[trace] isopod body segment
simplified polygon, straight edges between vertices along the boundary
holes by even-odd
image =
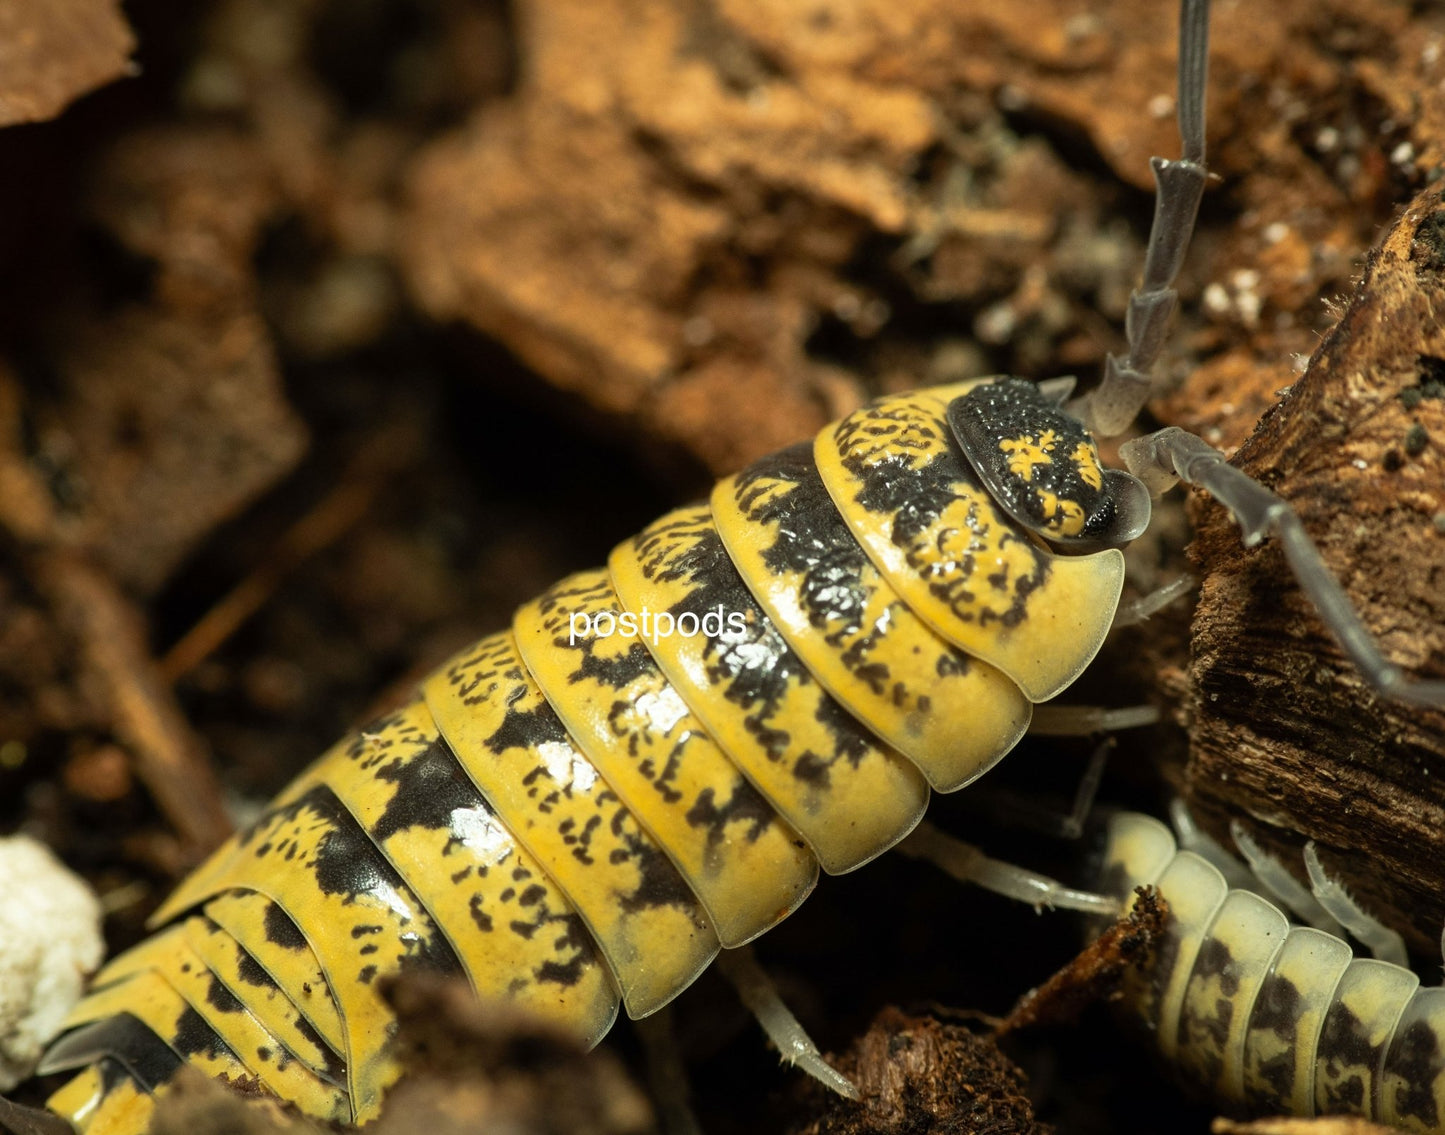
[[[80,1073],[53,1096],[51,1108],[94,1135],[138,1132],[154,1095],[182,1062],[234,1081],[257,1083],[315,1117],[359,1124],[373,1118],[399,1070],[390,1048],[395,1021],[379,989],[383,978],[417,968],[462,974],[481,997],[507,1000],[597,1042],[623,1007],[635,1019],[653,1013],[688,985],[723,948],[739,946],[774,926],[807,896],[819,874],[849,872],[900,841],[920,820],[931,790],[954,791],[980,776],[1019,740],[1037,703],[1067,688],[1096,653],[1115,615],[1124,569],[1114,546],[1061,556],[996,504],[949,426],[950,405],[991,387],[983,380],[886,398],[718,484],[708,504],[676,509],[615,549],[606,568],[574,574],[517,611],[511,627],[464,650],[426,679],[412,701],[333,747],[179,887],[155,915],[156,936],[106,965],[42,1068]],[[993,438],[1016,481],[1053,462],[1074,462],[1091,484],[1099,467],[1092,439],[1047,397],[1024,397],[1056,426]],[[1051,489],[1046,521],[1072,531],[1085,511]],[[631,617],[638,634],[598,633]]]

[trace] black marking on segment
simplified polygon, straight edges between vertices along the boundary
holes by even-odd
[[[497,755],[514,748],[532,751],[545,744],[565,744],[569,749],[573,747],[564,726],[549,705],[543,703],[533,709],[525,710],[508,709],[496,731],[485,742],[488,750]]]
[[[1336,1079],[1342,1075],[1347,1067],[1373,1069],[1378,1065],[1379,1048],[1370,1043],[1364,1023],[1341,1001],[1336,1000],[1329,1008],[1322,1029],[1317,1052],[1329,1077]],[[1360,1074],[1352,1074],[1342,1081],[1325,1085],[1326,1111],[1334,1114],[1344,1110],[1363,1114],[1365,1082]]]
[[[658,669],[641,640],[634,641],[625,654],[598,658],[595,649],[597,638],[590,633],[574,637],[562,633],[560,625],[552,640],[553,649],[577,654],[576,669],[567,677],[570,684],[591,681],[613,690],[621,690]],[[586,610],[598,614],[609,612],[616,616],[624,613],[604,575],[591,586],[553,587],[538,600],[540,613],[546,618],[561,608],[568,611]]]
[[[503,680],[515,684],[526,680],[526,672],[518,655],[514,653],[503,634],[483,639],[472,652],[452,665],[447,672],[449,682],[464,705],[476,706],[484,703],[496,695]]]
[[[994,497],[1010,513],[1032,529],[1047,534],[1056,516],[1045,511],[1042,494],[1076,504],[1084,515],[1077,538],[1097,538],[1111,529],[1116,514],[1116,503],[1106,489],[1095,443],[1080,421],[1063,412],[1030,381],[1007,377],[994,383],[979,386],[949,403],[948,416],[954,435]],[[1039,453],[1042,459],[1034,463],[1021,455],[1025,445]]]
[[[298,1010],[290,1014],[290,1024],[304,1040],[322,1067],[314,1070],[322,1079],[345,1089],[347,1085],[346,1064],[343,1056],[331,1047]],[[288,1004],[294,1005],[287,996]],[[299,1059],[299,1054],[291,1053]]]
[[[246,1007],[225,985],[215,974],[211,972],[206,997],[207,1002],[219,1012],[227,1014],[245,1012]]]
[[[294,800],[269,814],[268,819],[278,834],[293,826],[300,827],[299,817],[308,812],[313,817],[314,847],[303,846],[289,836],[276,840],[275,836],[256,850],[256,857],[260,860],[279,853],[288,861],[309,854],[309,861],[303,860],[322,894],[352,897],[373,892],[381,884],[393,886],[400,882],[399,877],[384,863],[328,788],[319,784]]]
[[[738,503],[748,520],[771,527],[776,539],[763,556],[766,567],[777,575],[801,575],[800,600],[812,626],[822,631],[830,625],[839,628],[823,636],[835,649],[861,629],[863,613],[870,595],[861,580],[872,564],[838,511],[815,466],[812,443],[801,443],[758,460],[738,475]],[[880,633],[872,631],[857,638],[839,656],[844,665],[878,695],[887,692],[892,677],[887,666],[871,657]],[[940,639],[936,644],[939,654],[936,664],[940,674],[966,674],[971,666],[969,656]],[[784,482],[792,487],[775,494],[759,482]]]
[[[344,1059],[309,1023],[289,995],[241,944],[226,935],[237,953],[237,977],[248,985],[283,998],[293,1011],[289,1014],[291,1023],[320,1060],[323,1068],[316,1070],[321,1077],[344,1088],[346,1081]],[[214,922],[206,918],[212,930],[224,933]],[[244,999],[237,997],[238,1003],[244,1004]],[[283,911],[279,917],[286,918]]]
[[[1218,938],[1210,936],[1202,943],[1195,965],[1195,975],[1202,978],[1218,978],[1221,993],[1226,997],[1231,998],[1237,994],[1239,987],[1239,978],[1232,954],[1227,945]]]
[[[183,1058],[200,1054],[209,1059],[229,1059],[241,1064],[240,1057],[194,1008],[188,1005],[177,1020],[170,1043]]]
[[[438,736],[410,756],[390,755],[372,771],[374,776],[395,785],[395,792],[369,833],[377,844],[409,827],[451,831],[455,812],[485,813],[494,823],[502,824],[493,808],[476,788],[446,741]],[[545,891],[534,885],[518,905],[535,908],[533,921],[513,920],[508,924],[512,932],[529,939],[541,926],[562,923],[563,937],[574,957],[555,967],[559,975],[548,978],[570,986],[580,980],[586,967],[597,962],[595,945],[575,914],[558,914],[539,902]],[[493,932],[496,919],[484,909],[480,896],[474,893],[470,905],[471,920],[482,932]],[[462,844],[460,836],[453,834],[446,851]],[[488,866],[477,866],[479,876],[486,877]],[[463,879],[453,878],[454,886]]]
[[[549,982],[565,987],[576,985],[581,979],[583,972],[583,961],[580,956],[575,956],[565,964],[549,960],[533,970],[533,978],[539,982]]]
[[[268,899],[263,919],[263,927],[267,941],[289,951],[309,950],[309,944],[300,929],[280,905]]]
[[[404,745],[415,748],[417,742],[423,739],[422,730],[402,711],[397,711],[373,720],[360,728],[350,737],[346,750],[346,756],[368,774],[389,760],[394,749]]]
[[[612,689],[621,690],[657,667],[642,642],[634,642],[626,653],[615,657],[599,658],[592,649],[593,643],[592,636],[583,636],[577,640],[577,647],[585,647],[582,660],[577,670],[569,676],[569,682],[575,684],[588,679]]]
[[[418,752],[405,756],[396,756],[374,771],[375,778],[395,786],[383,812],[368,833],[378,845],[407,828],[451,831],[454,812],[484,812],[495,821],[495,813],[475,787],[444,741],[437,738]]]
[[[869,563],[864,552],[837,511],[817,471],[812,454],[812,443],[801,443],[762,458],[744,469],[737,477],[737,502],[750,523],[771,526],[776,538],[763,555],[764,564],[775,575],[797,574],[805,577],[801,597],[811,624],[820,629],[839,621],[851,630],[858,629],[869,592],[858,579]],[[777,481],[790,485],[786,492],[774,493],[758,482]]]
[[[1230,950],[1221,940],[1211,936],[1202,942],[1190,983],[1218,979],[1220,995],[1204,1015],[1197,1015],[1190,1011],[1190,1000],[1187,994],[1179,1024],[1178,1037],[1180,1043],[1187,1046],[1204,1081],[1211,1084],[1217,1082],[1223,1070],[1223,1054],[1226,1048],[1234,1012],[1233,997],[1237,994],[1239,982]]]
[[[672,906],[691,911],[697,909],[698,900],[670,859],[655,845],[646,842],[636,834],[625,838],[626,853],[635,861],[640,875],[639,885],[632,893],[618,895],[618,900],[623,910],[632,913],[653,907]],[[614,859],[622,853],[614,850]]]
[[[589,967],[600,964],[597,946],[579,916],[574,913],[557,914],[544,904],[518,903],[529,908],[533,920],[513,919],[508,924],[508,930],[529,941],[541,930],[556,936],[552,940],[553,950],[565,956],[565,960],[549,959],[533,973],[537,980],[554,982],[568,987],[577,984]]]
[[[64,1035],[48,1049],[36,1073],[42,1075],[82,1068],[108,1056],[119,1063],[144,1090],[151,1093],[169,1080],[183,1063],[182,1058],[144,1023],[129,1012],[120,1014],[82,1026]]]
[[[1257,1068],[1258,1075],[1269,1085],[1272,1096],[1246,1088],[1251,1103],[1263,1107],[1283,1107],[1294,1093],[1297,1047],[1300,1042],[1299,1029],[1305,1006],[1302,996],[1293,982],[1276,974],[1270,974],[1264,980],[1258,993],[1248,1026],[1250,1031],[1263,1031],[1272,1034],[1281,1047],[1281,1052],[1260,1062]]]
[[[739,820],[747,821],[748,825],[742,836],[749,843],[755,842],[777,819],[777,814],[763,796],[746,781],[740,778],[732,787],[732,791],[727,800],[718,804],[712,788],[703,789],[684,817],[690,826],[707,830],[708,836],[704,852],[704,867],[713,869],[720,865],[719,861],[726,852],[727,828]]]
[[[587,968],[598,963],[596,944],[578,916],[571,915],[561,918],[553,916],[549,921],[559,923],[556,928],[562,932],[552,943],[554,951],[560,954],[570,951],[572,956],[565,962],[549,960],[534,969],[532,975],[535,981],[551,983],[564,987],[571,987],[580,982]]]
[[[271,976],[240,943],[230,940],[236,950],[237,964],[237,977],[247,984],[258,988],[280,992],[280,986]],[[206,918],[212,933],[222,932],[217,924]]]
[[[816,681],[757,604],[730,559],[712,522],[679,521],[650,529],[637,539],[638,560],[647,579],[687,582],[689,593],[669,609],[674,619],[688,612],[700,621],[709,613],[721,611],[725,619],[736,613],[743,615],[743,630],[725,626],[722,635],[705,634],[704,658],[710,681],[734,704],[746,712],[746,725],[771,762],[791,758],[793,776],[819,788],[827,788],[831,769],[841,759],[856,768],[876,743],[836,700],[820,689],[815,717],[832,742],[832,753],[792,752],[793,739],[780,718],[790,682],[804,688]]]
[[[399,753],[395,742],[378,741],[381,736],[395,736],[395,719],[385,719],[363,730],[349,750],[352,756],[370,766],[371,775],[396,786],[392,796],[368,834],[377,845],[401,831],[413,827],[451,832],[444,855],[461,846],[464,839],[453,831],[453,816],[458,812],[480,813],[504,827],[492,806],[476,788],[447,742],[438,736],[419,746],[421,731],[410,727],[413,742],[410,753]],[[506,923],[510,931],[529,940],[541,926],[561,924],[562,937],[573,957],[548,969],[547,979],[563,985],[576,985],[589,965],[598,964],[595,945],[575,913],[558,914],[539,901],[546,891],[534,884],[517,904],[530,909],[531,920],[514,919]],[[481,894],[472,893],[468,911],[474,925],[485,934],[495,930],[498,917],[484,908]],[[491,868],[485,865],[470,865],[449,877],[452,885],[460,885],[471,871],[484,878]],[[375,953],[375,946],[362,949],[361,954]],[[523,877],[530,878],[530,873],[518,868]]]
[[[1400,1077],[1401,1085],[1397,1088],[1393,1104],[1395,1113],[1401,1120],[1415,1120],[1421,1129],[1432,1130],[1439,1128],[1439,1111],[1435,1093],[1437,1082],[1445,1069],[1445,1053],[1441,1052],[1440,1039],[1427,1020],[1416,1020],[1399,1032],[1393,1040],[1384,1070],[1386,1078],[1392,1075]]]
[[[634,818],[622,846],[612,851],[613,860],[634,859],[639,873],[639,885],[633,892],[615,897],[626,911],[668,905],[691,911],[696,909],[697,900],[667,856],[648,841]],[[533,753],[543,744],[564,744],[573,749],[567,730],[550,706],[545,701],[531,709],[519,710],[509,706],[496,730],[483,743],[489,751],[498,755],[514,747]],[[573,857],[585,864],[592,862],[590,846],[594,826],[603,822],[597,814],[581,832],[562,832],[564,838],[571,844]],[[598,803],[616,802],[612,823],[615,833],[630,814],[610,790],[604,789]],[[513,671],[519,689],[531,684],[530,676],[520,671]],[[540,765],[528,777],[534,779],[541,776],[545,769]],[[556,791],[567,791],[559,786]]]
[[[978,476],[957,449],[957,445],[941,420],[923,431],[929,436],[945,438],[950,447],[916,469],[905,451],[870,461],[853,451],[857,436],[880,432],[875,419],[914,423],[911,414],[877,408],[843,420],[835,434],[845,469],[862,484],[854,501],[873,514],[892,518],[890,537],[895,545],[906,550],[920,534],[934,524],[958,495],[953,486],[958,482],[976,488],[981,501],[990,499]],[[1034,568],[1011,580],[999,574],[982,581],[974,581],[976,562],[970,548],[960,557],[958,578],[929,580],[929,592],[947,604],[959,621],[987,626],[995,621],[1010,629],[1026,620],[1028,596],[1046,582],[1051,569],[1048,556],[1036,549],[1022,528],[988,508],[987,513],[976,501],[971,503],[963,525],[980,538],[991,538],[993,524],[1006,528],[999,541],[1003,546],[1016,542],[1026,545]],[[1000,615],[987,606],[979,613],[970,606],[985,582],[992,593],[1009,598],[1009,607]],[[909,564],[925,579],[929,568],[909,553]]]
[[[273,826],[273,836],[293,827],[310,828],[315,834],[314,844],[286,835],[257,847],[253,852],[259,860],[280,854],[287,862],[300,858],[322,894],[343,896],[346,901],[364,894],[380,893],[388,903],[409,888],[327,786],[316,785],[289,803],[268,813],[265,821]],[[460,964],[450,946],[425,915],[403,945],[407,953],[398,961],[403,971],[414,966],[445,973],[460,973]],[[418,915],[424,911],[416,899]],[[300,818],[309,813],[310,820]]]
[[[340,1054],[336,1053],[304,1017],[298,1013],[292,1022],[298,1032],[319,1055],[322,1065],[323,1078],[345,1088],[347,1084],[345,1061]]]
[[[712,861],[729,838],[728,826],[740,818],[750,822],[742,838],[754,843],[778,816],[758,791],[739,773],[735,777],[727,800],[718,805],[714,791],[706,789],[691,804],[684,816],[689,825],[706,833],[705,855]],[[644,678],[666,689],[674,690],[641,640],[632,642],[625,654],[600,658],[596,652],[597,638],[589,633],[576,638],[559,634],[552,639],[552,649],[572,652],[579,656],[576,668],[568,676],[569,685],[589,681],[619,693]],[[606,579],[590,587],[553,588],[537,602],[545,618],[558,610],[624,613]],[[667,760],[658,765],[649,758],[637,764],[637,770],[670,806],[683,797],[673,786],[688,737],[680,736]],[[626,743],[629,757],[638,755],[638,731],[651,728],[649,724],[639,722],[632,700],[624,696],[611,703],[607,722],[616,741]]]

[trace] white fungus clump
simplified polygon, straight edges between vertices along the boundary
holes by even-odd
[[[81,995],[86,976],[99,965],[104,955],[100,905],[95,895],[42,844],[24,835],[0,839],[0,1090],[8,1090],[29,1076],[48,1041],[59,1031],[62,1021]]]

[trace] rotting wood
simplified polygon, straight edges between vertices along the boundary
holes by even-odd
[[[1435,953],[1445,915],[1445,714],[1378,700],[1369,693],[1298,591],[1277,548],[1242,549],[1237,529],[1217,506],[1197,501],[1196,560],[1207,568],[1193,634],[1194,712],[1186,794],[1198,817],[1226,842],[1229,817],[1246,819],[1256,837],[1304,876],[1298,853],[1306,838],[1320,841],[1323,864],[1422,952]],[[1445,676],[1445,324],[1445,193],[1436,187],[1412,201],[1370,259],[1358,290],[1288,396],[1266,415],[1235,460],[1291,502],[1390,660],[1424,678]]]

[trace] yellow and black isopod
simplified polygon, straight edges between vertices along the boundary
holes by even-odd
[[[170,1074],[184,1061],[233,1079],[255,1078],[312,1116],[359,1123],[373,1117],[397,1070],[388,1050],[393,1020],[377,989],[380,978],[419,967],[464,974],[480,996],[507,999],[596,1042],[623,1006],[634,1019],[653,1013],[688,985],[722,949],[743,944],[782,920],[809,893],[819,872],[848,872],[900,841],[921,819],[931,789],[959,789],[992,766],[1026,730],[1035,704],[1064,690],[1092,659],[1112,623],[1124,577],[1118,532],[1135,533],[1146,497],[1128,475],[1103,473],[1091,437],[1036,386],[988,379],[882,399],[716,486],[710,504],[676,509],[615,549],[607,568],[573,575],[517,611],[511,628],[469,647],[429,677],[411,703],[336,745],[180,887],[155,916],[161,933],[108,964],[42,1065],[47,1072],[82,1069],[50,1102],[86,1132],[135,1131]],[[993,438],[998,468],[1037,488],[1048,463],[1095,490],[1076,524],[1070,499],[1041,520],[1098,549],[1070,556],[1049,549],[996,504],[948,423],[1005,403],[1018,427]]]
[[[815,441],[766,458],[718,485],[709,504],[675,510],[617,548],[607,569],[573,575],[518,611],[509,631],[481,640],[435,672],[409,704],[337,745],[180,887],[156,915],[162,932],[108,964],[44,1063],[48,1072],[88,1066],[51,1104],[87,1130],[121,1130],[182,1060],[234,1077],[253,1076],[309,1114],[359,1123],[372,1117],[396,1071],[387,1051],[391,1020],[377,981],[416,966],[463,973],[481,996],[507,999],[597,1041],[621,1006],[644,1018],[682,991],[720,951],[750,941],[796,909],[822,872],[849,872],[900,841],[921,819],[931,789],[957,790],[991,767],[1027,729],[1034,704],[1062,691],[1092,659],[1110,626],[1123,582],[1123,556],[1113,547],[1067,557],[1047,550],[997,507],[960,451],[946,420],[951,407],[1007,389],[1039,417],[1032,461],[1068,456],[1086,482],[1102,477],[1092,443],[1078,426],[1055,446],[1045,435],[1068,427],[1050,399],[1017,380],[999,387],[986,380],[886,399],[822,430]]]

